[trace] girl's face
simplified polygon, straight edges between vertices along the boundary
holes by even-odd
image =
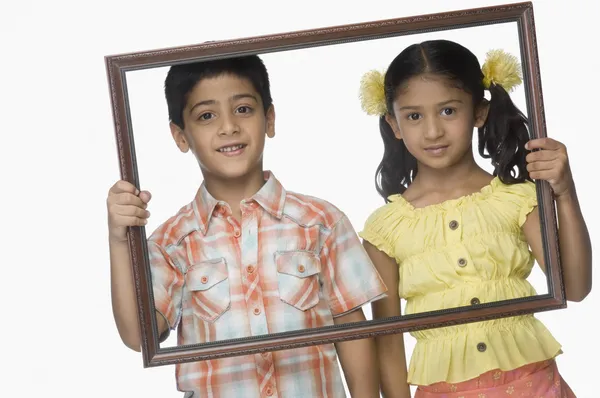
[[[386,119],[392,128],[396,137],[403,140],[408,150],[419,162],[419,169],[424,166],[436,169],[441,169],[453,166],[472,157],[472,149],[473,129],[484,125],[487,115],[487,106],[480,106],[475,111],[471,94],[452,85],[451,81],[441,76],[429,75],[421,75],[412,78],[403,86],[399,88],[397,96],[393,104],[394,116],[387,114]]]

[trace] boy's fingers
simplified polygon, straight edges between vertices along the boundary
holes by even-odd
[[[146,191],[141,191],[139,195],[139,198],[146,204],[149,202],[152,196],[150,192]]]
[[[109,202],[118,205],[131,205],[136,206],[141,208],[145,208],[146,204],[139,197],[134,195],[130,193],[121,193],[113,196],[114,197],[109,198]]]
[[[128,216],[130,217],[125,217],[124,220],[127,223],[124,225],[131,226],[143,226],[147,224],[147,219],[145,219],[133,216]]]
[[[125,216],[133,216],[145,218],[149,217],[150,212],[138,206],[132,205],[115,205],[114,210],[114,215]]]
[[[132,184],[128,182],[123,180],[119,180],[111,187],[110,192],[114,194],[125,193],[129,193],[134,195],[138,195],[140,193],[139,192],[136,187]]]

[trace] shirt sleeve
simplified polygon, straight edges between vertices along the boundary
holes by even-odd
[[[359,238],[345,214],[335,225],[326,239],[321,250],[320,259],[324,267],[323,271],[324,287],[333,316],[339,316],[358,308],[368,303],[385,297],[387,289],[384,283],[361,243]]]
[[[519,218],[518,220],[519,226],[523,226],[528,216],[532,211],[536,210],[538,205],[536,184],[527,180],[526,182],[519,184],[515,185],[514,189],[516,196],[519,200],[520,204]]]
[[[358,233],[360,237],[390,257],[396,259],[395,254],[394,246],[391,242],[390,231],[393,230],[393,225],[397,223],[398,215],[398,211],[387,205],[381,207],[373,212],[366,220],[363,230]]]
[[[168,325],[167,333],[159,337],[160,342],[164,341],[169,335],[169,331],[175,329],[181,317],[182,309],[182,290],[184,278],[181,272],[161,246],[152,241],[148,241],[149,260],[150,264],[152,279],[152,287],[154,298],[155,310],[163,316]]]

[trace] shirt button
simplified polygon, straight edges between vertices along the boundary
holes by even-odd
[[[271,387],[268,387],[266,390],[266,394],[267,396],[271,396],[273,395],[273,391]]]
[[[458,259],[458,265],[461,267],[465,267],[467,264],[467,260],[465,258],[462,258]]]
[[[201,283],[204,284],[206,284],[208,281],[208,277],[204,276],[201,279]]]
[[[298,272],[303,273],[305,272],[305,268],[304,265],[299,265],[297,269],[298,269]]]
[[[458,228],[459,224],[456,220],[452,220],[449,224],[449,228],[452,230],[456,230]]]
[[[471,299],[471,303],[472,305],[476,305],[480,304],[480,300],[476,297]]]
[[[237,238],[239,238],[241,234],[239,230],[235,230],[237,231],[234,231],[234,236]]]
[[[254,315],[260,315],[261,311],[260,308],[256,307],[253,311]]]
[[[252,274],[254,271],[254,267],[252,265],[248,265],[246,269],[248,274]]]
[[[481,352],[485,352],[487,348],[486,344],[482,342],[477,344],[477,350]]]

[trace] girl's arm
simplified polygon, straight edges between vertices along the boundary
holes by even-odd
[[[561,263],[565,287],[565,292],[567,300],[580,303],[590,292],[592,287],[592,254],[590,238],[579,205],[575,191],[571,195],[556,197],[559,229],[559,243]],[[533,211],[529,215],[523,227],[524,232],[533,253],[541,267],[545,272],[544,256],[539,215],[539,211]]]
[[[554,193],[557,207],[560,255],[564,281],[566,298],[570,301],[579,302],[586,298],[592,287],[592,252],[590,238],[586,224],[581,211],[572,175],[570,170],[566,148],[562,143],[546,138],[529,141],[527,149],[542,149],[531,153],[527,157],[529,171],[531,178],[545,180],[549,182]],[[535,211],[530,213],[523,227],[524,232],[533,253],[541,267],[545,271],[544,257],[540,227],[539,212]]]
[[[392,334],[375,337],[381,382],[381,390],[383,398],[411,398],[410,391],[407,381],[407,368],[403,334]],[[363,245],[376,268],[388,288],[387,297],[372,303],[373,319],[378,319],[399,316],[401,312],[400,298],[398,293],[399,271],[397,262],[365,240]]]

